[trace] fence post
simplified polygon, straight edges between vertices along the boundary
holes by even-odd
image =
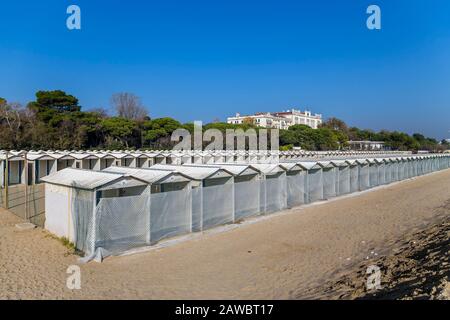
[[[151,185],[150,183],[147,187],[146,193],[148,197],[149,197],[148,202],[149,207],[145,209],[149,210],[148,211],[148,219],[147,232],[148,232],[146,241],[148,245],[151,245],[151,226],[152,228],[151,219],[151,194],[152,196],[151,189]],[[192,205],[191,208],[192,210]],[[192,224],[191,225],[192,227]]]
[[[29,219],[28,210],[28,165],[27,156],[27,152],[25,152],[24,157],[24,161],[25,179],[25,218],[28,222]]]
[[[9,168],[9,151],[6,151],[5,162],[5,172],[4,176],[5,184],[5,209],[9,209]]]

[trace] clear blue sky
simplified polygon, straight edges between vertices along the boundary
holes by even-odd
[[[170,116],[185,122],[196,120],[211,121],[215,118],[225,119],[236,112],[245,113],[282,110],[294,107],[341,118],[349,124],[364,128],[402,130],[411,133],[419,131],[437,138],[450,138],[450,0],[396,0],[382,1],[346,0],[271,1],[229,0],[137,1],[56,0],[24,1],[1,1],[0,8],[0,95],[10,100],[25,103],[33,99],[37,90],[61,89],[78,97],[83,108],[108,107],[111,94],[120,91],[133,92],[142,98],[152,117]],[[80,5],[82,12],[82,31],[69,31],[66,27],[66,7],[71,4]],[[377,3],[382,9],[382,31],[371,31],[366,28],[366,7]]]

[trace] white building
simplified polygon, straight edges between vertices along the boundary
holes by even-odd
[[[267,128],[288,129],[290,126],[300,124],[307,125],[316,130],[322,122],[322,115],[318,114],[313,115],[310,111],[306,111],[302,112],[299,110],[292,109],[292,110],[270,113],[258,113],[251,115],[242,116],[238,113],[233,117],[227,117],[227,123],[232,124],[241,124],[250,121],[257,126]]]

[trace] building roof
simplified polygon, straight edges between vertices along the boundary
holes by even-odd
[[[123,180],[123,187],[129,186],[126,180],[130,180],[128,176],[121,174],[102,172],[96,171],[67,168],[40,179],[46,183],[69,187],[88,190],[94,190],[119,181]],[[131,178],[136,182],[144,183],[141,179]]]
[[[213,179],[216,178],[231,177],[234,175],[227,170],[221,168],[215,167],[204,167],[194,166],[174,165],[160,164],[156,164],[151,168],[170,170],[174,171],[179,172],[195,180]]]
[[[214,167],[224,169],[230,172],[235,176],[255,175],[260,173],[260,170],[259,170],[252,165],[248,164],[244,164],[224,163],[216,163],[212,164],[185,164],[182,166],[191,167]]]
[[[280,162],[279,165],[285,169],[287,171],[293,171],[304,170],[304,168],[302,166],[295,162]]]
[[[171,170],[153,169],[152,168],[144,169],[124,167],[110,167],[101,171],[119,174],[126,174],[133,177],[143,180],[150,184],[172,183],[177,182],[187,182],[193,180],[186,175]]]
[[[266,175],[274,175],[278,173],[286,171],[280,164],[266,163],[268,164],[259,163],[257,164],[251,164],[252,166],[258,170]]]
[[[300,162],[295,162],[299,165],[306,170],[316,169],[320,169],[322,168],[317,162],[309,161],[298,161]]]

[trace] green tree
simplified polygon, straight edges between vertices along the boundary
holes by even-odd
[[[110,117],[102,120],[102,127],[104,131],[106,136],[109,137],[109,141],[128,148],[131,146],[131,142],[136,139],[138,129],[137,124],[135,121],[119,117]]]
[[[67,94],[63,91],[59,90],[55,90],[53,91],[38,91],[36,94],[36,101],[30,103],[30,107],[38,112],[54,111],[58,113],[67,112],[74,112],[82,110],[78,103],[78,99],[71,95]]]

